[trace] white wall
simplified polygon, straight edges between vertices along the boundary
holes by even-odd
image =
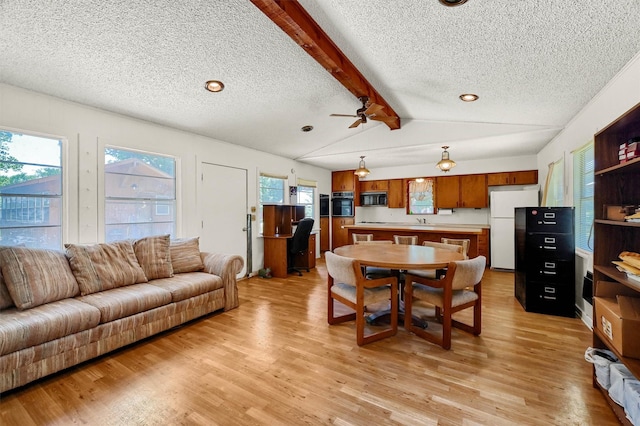
[[[548,165],[564,156],[565,160],[565,206],[573,206],[573,183],[572,179],[573,169],[572,151],[592,140],[594,135],[635,105],[640,102],[640,52],[587,104],[551,142],[540,151],[537,158],[537,165],[539,172],[539,182],[544,182],[548,171]],[[591,324],[592,307],[582,299],[582,280],[587,270],[593,271],[593,260],[590,253],[581,253],[576,260],[576,304],[583,313],[583,319],[586,323]]]
[[[62,137],[67,140],[63,161],[66,179],[64,189],[67,203],[64,237],[64,243],[90,243],[102,240],[103,227],[98,218],[102,216],[103,205],[99,197],[102,178],[98,172],[98,164],[104,161],[101,148],[106,143],[128,148],[149,151],[177,157],[180,164],[179,189],[181,203],[177,226],[177,237],[201,235],[200,225],[201,212],[197,211],[197,174],[201,161],[246,169],[248,173],[248,206],[257,206],[258,192],[258,175],[260,171],[289,176],[290,183],[300,178],[318,181],[318,193],[331,193],[331,171],[288,159],[241,147],[213,139],[81,105],[0,83],[0,126]],[[263,264],[263,244],[254,227],[253,242],[253,270],[257,271]],[[224,209],[224,199],[220,206]]]

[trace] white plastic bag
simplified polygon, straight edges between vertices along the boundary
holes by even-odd
[[[596,378],[598,382],[604,389],[608,390],[611,386],[610,377],[610,365],[614,363],[618,363],[618,358],[610,350],[589,347],[585,352],[585,360],[595,365]]]

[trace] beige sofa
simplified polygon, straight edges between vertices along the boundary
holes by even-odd
[[[168,235],[106,244],[82,245],[67,245],[65,252],[14,247],[1,247],[0,252],[0,366],[0,393],[9,390],[212,312],[238,307],[236,277],[243,267],[241,256],[203,253],[199,252],[198,239],[170,240]]]

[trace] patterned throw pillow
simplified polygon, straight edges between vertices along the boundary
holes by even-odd
[[[53,250],[23,248],[16,247],[0,250],[0,264],[7,289],[15,305],[22,310],[38,306],[43,304],[76,296],[79,291],[78,286],[64,253]]]
[[[148,280],[172,277],[173,273],[172,263],[170,253],[170,234],[147,237],[137,240],[133,244],[136,257]]]
[[[193,237],[195,238],[171,240],[170,247],[170,255],[174,274],[179,273],[200,271],[204,269],[204,265],[200,256],[199,241],[199,237]]]
[[[138,263],[131,241],[121,241],[117,242],[88,245],[65,244],[66,254],[83,296],[105,290],[148,281],[143,270]]]

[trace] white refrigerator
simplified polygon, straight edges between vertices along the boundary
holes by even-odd
[[[490,194],[490,236],[491,268],[513,270],[515,267],[515,235],[514,231],[515,227],[514,216],[516,207],[537,207],[539,202],[537,189],[531,190],[505,191],[492,191]]]

